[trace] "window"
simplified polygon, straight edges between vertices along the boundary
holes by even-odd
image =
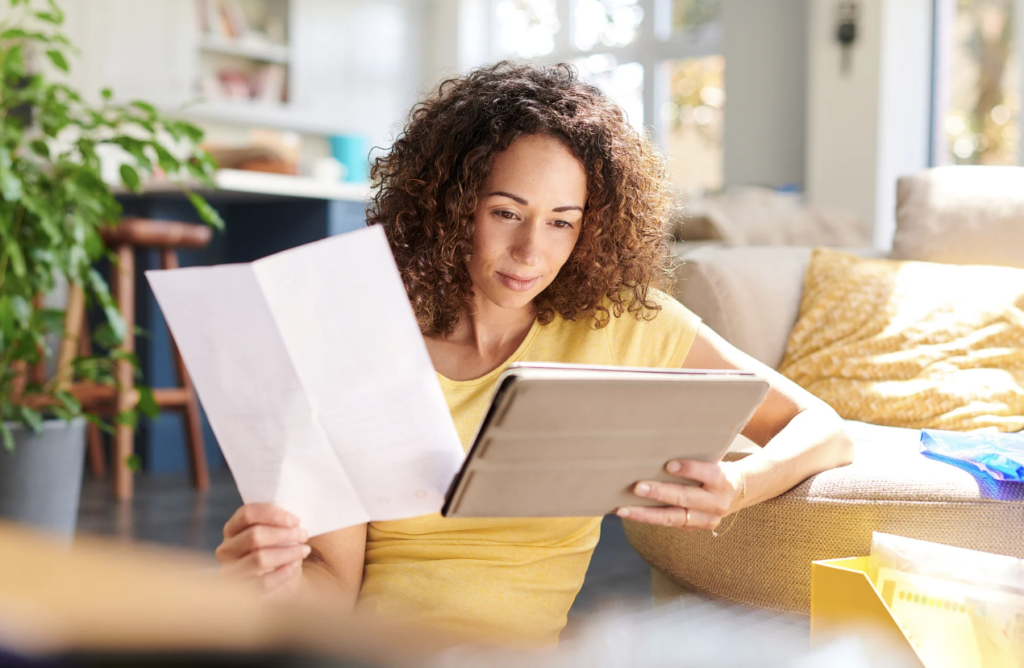
[[[933,159],[934,164],[974,164],[1003,165],[1020,163],[1020,72],[1015,55],[1014,9],[1024,10],[1019,0],[937,0],[935,132]]]
[[[493,0],[494,36],[492,58],[517,57],[548,63],[569,62],[577,67],[582,77],[599,87],[624,110],[630,123],[640,131],[648,132],[669,158],[675,184],[684,191],[697,193],[722,188],[722,120],[725,101],[724,60],[720,54],[719,0]]]

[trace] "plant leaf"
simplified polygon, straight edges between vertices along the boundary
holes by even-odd
[[[35,410],[26,406],[19,406],[19,410],[22,420],[36,435],[42,431],[43,423],[42,416]]]
[[[133,430],[137,428],[138,414],[135,410],[125,410],[120,412],[115,416],[114,423],[117,425],[129,426]]]
[[[37,139],[30,142],[29,146],[34,153],[39,156],[48,159],[50,158],[49,148],[46,142]]]
[[[123,163],[120,167],[120,174],[125,185],[127,187],[134,192],[139,192],[141,189],[141,180],[136,170],[131,166]]]
[[[6,249],[10,259],[10,265],[13,272],[17,277],[22,278],[26,275],[26,269],[24,257],[20,247],[15,239],[9,238],[6,245]]]
[[[55,0],[47,0],[47,3],[50,8],[51,12],[57,15],[61,18],[62,23],[64,19],[64,13],[63,11]]]
[[[126,465],[133,473],[137,473],[141,471],[142,467],[142,461],[139,455],[135,454],[130,454],[126,459]]]
[[[149,418],[153,418],[157,417],[160,411],[158,404],[156,402],[151,388],[139,385],[135,387],[139,393],[139,400],[136,408]]]
[[[112,99],[114,93],[111,88],[108,87],[101,90],[101,95],[102,99],[107,100]]]
[[[225,224],[219,213],[202,197],[190,191],[186,191],[186,195],[200,217],[203,221],[218,230],[222,232],[225,228]]]
[[[169,151],[158,143],[151,144],[157,155],[158,163],[167,175],[172,175],[180,169],[180,163]]]
[[[28,327],[32,312],[32,308],[27,299],[20,295],[13,295],[11,298],[12,311],[17,322],[22,327]]]
[[[77,414],[81,412],[81,404],[71,393],[65,390],[59,390],[55,392],[55,396],[64,406],[66,410],[73,414]]]
[[[135,100],[129,103],[129,107],[134,107],[139,109],[146,113],[151,118],[157,117],[158,112],[154,106],[141,100]]]
[[[46,50],[46,54],[52,63],[59,69],[65,72],[69,72],[70,68],[64,55],[61,51],[54,49]]]
[[[2,437],[3,446],[5,450],[13,455],[15,448],[15,444],[12,432],[5,422],[0,421],[0,437]]]
[[[23,190],[22,185],[22,181],[12,172],[13,162],[10,150],[5,146],[0,146],[0,195],[8,202],[16,202],[21,198]]]

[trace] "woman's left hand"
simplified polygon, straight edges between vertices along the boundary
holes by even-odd
[[[674,476],[699,482],[699,486],[659,481],[641,481],[634,486],[633,491],[637,496],[659,502],[668,507],[631,506],[619,508],[616,512],[618,516],[638,522],[688,530],[699,529],[714,531],[725,517],[739,509],[737,504],[741,499],[744,484],[742,474],[736,463],[728,462],[709,463],[691,460],[672,460],[666,464],[666,470]]]

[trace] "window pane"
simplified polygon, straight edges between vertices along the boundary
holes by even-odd
[[[952,25],[953,41],[949,67],[949,100],[943,124],[947,141],[948,161],[957,164],[1018,164],[1020,94],[1014,52],[1012,0],[957,0],[955,17]]]
[[[557,0],[498,0],[495,10],[499,32],[499,44],[504,53],[528,58],[546,55],[554,51],[554,40],[561,27],[557,15]]]
[[[717,22],[719,14],[719,0],[672,0],[672,33],[687,33]]]
[[[574,32],[574,39],[577,47],[583,50],[589,50],[598,45],[609,47],[626,46],[635,40],[644,15],[643,9],[638,6],[637,0],[576,0]]]
[[[607,96],[624,110],[628,121],[632,125],[640,132],[644,132],[643,119],[644,114],[643,93],[644,67],[639,63],[618,64],[615,57],[607,54],[596,54],[574,62],[582,79],[600,88]]]
[[[725,98],[724,85],[725,61],[722,56],[715,55],[709,57],[670,61],[667,65],[670,87],[670,98],[661,109],[662,120],[666,125],[666,151],[669,158],[673,182],[681,189],[692,192],[716,191],[721,189],[723,179],[722,156],[723,122]]]

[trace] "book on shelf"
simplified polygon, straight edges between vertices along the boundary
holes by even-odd
[[[252,94],[253,99],[265,103],[280,103],[285,100],[286,70],[282,64],[269,64],[259,68],[252,78],[253,87]]]
[[[250,28],[244,12],[238,0],[195,0],[198,26],[201,33],[229,41],[245,39],[250,34]]]

